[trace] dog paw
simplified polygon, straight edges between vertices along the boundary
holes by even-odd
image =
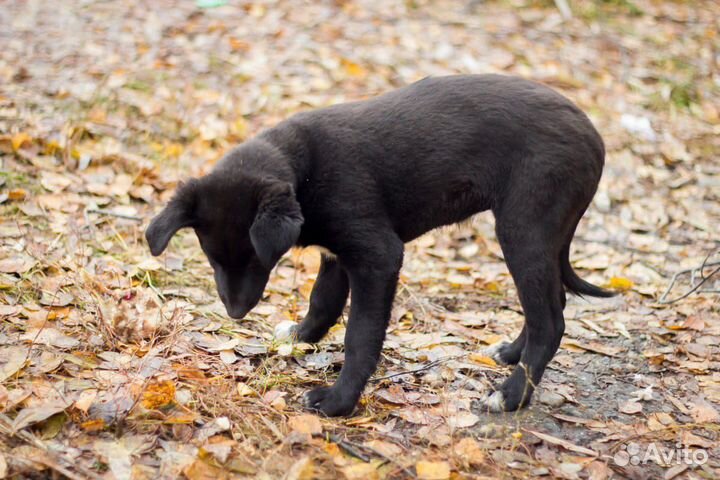
[[[493,413],[498,413],[506,411],[504,396],[502,392],[498,390],[491,393],[487,395],[481,400],[481,404],[484,410]]]
[[[517,364],[520,358],[521,352],[515,350],[512,343],[506,341],[502,341],[489,346],[482,351],[482,354],[493,359],[497,364],[506,366]]]
[[[289,320],[281,322],[275,327],[274,332],[274,339],[278,341],[293,341],[296,337],[298,328],[298,324]]]
[[[356,400],[350,399],[343,395],[334,387],[320,387],[305,393],[303,400],[304,406],[308,409],[321,413],[329,417],[338,416],[348,416],[354,409],[356,404]]]

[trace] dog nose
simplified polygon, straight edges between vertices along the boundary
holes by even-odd
[[[230,306],[226,305],[226,310],[229,316],[234,319],[239,320],[243,318],[248,312],[250,310],[244,307]]]

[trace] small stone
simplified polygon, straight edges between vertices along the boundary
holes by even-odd
[[[539,399],[540,402],[551,407],[558,407],[565,403],[565,398],[561,395],[553,391],[545,390],[540,394]]]

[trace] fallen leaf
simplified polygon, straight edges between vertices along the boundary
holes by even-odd
[[[449,479],[451,471],[449,463],[444,461],[428,461],[422,460],[417,462],[415,466],[418,479],[423,480],[442,480]]]
[[[48,327],[43,329],[36,328],[28,329],[24,334],[20,336],[20,340],[28,341],[35,344],[41,344],[55,347],[63,349],[71,349],[77,347],[80,343],[78,339],[66,335],[54,328]]]
[[[587,342],[583,342],[573,339],[571,340],[565,340],[562,345],[565,347],[575,347],[579,349],[601,354],[612,357],[617,356],[622,350],[621,348],[603,344],[593,341]]]
[[[29,407],[24,409],[19,412],[13,421],[12,426],[13,432],[16,432],[28,426],[42,421],[56,414],[65,410],[71,403],[58,400],[59,401],[51,401],[35,407]]]
[[[314,480],[316,477],[315,466],[312,460],[308,455],[296,461],[290,468],[284,478],[287,480]]]
[[[219,433],[229,430],[231,425],[230,420],[226,417],[219,417],[212,420],[202,427],[200,430],[196,432],[195,437],[200,441],[204,441],[213,436]]]
[[[699,399],[692,402],[690,408],[690,414],[695,422],[702,423],[708,422],[713,423],[720,423],[720,415],[714,406],[705,400]]]
[[[35,259],[26,255],[14,255],[16,256],[5,258],[0,261],[0,273],[14,273],[19,274],[26,273],[34,267],[36,263]]]
[[[293,431],[313,435],[322,433],[322,425],[319,419],[316,415],[306,414],[302,414],[288,418],[288,427]]]
[[[483,365],[493,367],[497,367],[498,365],[496,361],[492,358],[478,353],[473,353],[468,357],[474,362]]]
[[[626,291],[631,289],[634,285],[633,281],[627,278],[623,277],[612,277],[609,282],[608,286],[612,289],[622,291]]]
[[[467,411],[462,410],[454,414],[448,415],[445,418],[449,427],[453,429],[463,428],[467,428],[476,425],[480,420],[479,416]]]
[[[474,439],[470,437],[465,437],[455,444],[453,448],[454,452],[462,462],[464,462],[471,467],[477,467],[483,464],[486,460],[486,456],[479,443]]]
[[[596,457],[599,454],[593,450],[577,445],[571,442],[548,434],[528,429],[523,429],[527,432],[530,433],[544,441],[551,444],[561,446],[567,450],[585,455]]]
[[[375,465],[371,463],[356,463],[349,466],[342,468],[341,471],[346,480],[378,480],[380,476]]]
[[[0,352],[0,358],[6,358],[6,362],[0,367],[0,384],[17,373],[27,362],[28,349],[21,347],[7,347]]]
[[[175,398],[175,386],[173,382],[169,380],[161,382],[157,382],[149,384],[143,393],[142,406],[149,410],[154,410],[162,408],[173,403]]]
[[[643,409],[642,405],[636,399],[631,399],[620,404],[619,408],[620,412],[631,415],[634,414],[641,413]]]
[[[107,462],[112,473],[116,480],[132,480],[132,457],[140,454],[145,451],[153,445],[151,438],[141,435],[127,435],[126,435],[115,441],[111,441],[99,440],[94,443],[93,448]]]

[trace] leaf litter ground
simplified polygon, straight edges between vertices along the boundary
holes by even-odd
[[[710,275],[717,266],[720,216],[720,79],[717,2],[572,1],[572,18],[564,19],[552,1],[428,2],[238,2],[205,9],[190,2],[10,2],[1,13],[0,88],[0,319],[0,477],[137,478],[514,478],[544,476],[567,478],[717,478],[720,400],[718,277]],[[623,291],[610,301],[569,300],[565,339],[529,409],[514,414],[488,415],[478,409],[476,400],[509,372],[482,355],[482,347],[518,334],[522,313],[487,214],[463,225],[430,233],[409,246],[382,363],[353,418],[325,419],[303,412],[298,401],[304,390],[333,380],[342,362],[342,322],[319,346],[282,344],[271,335],[279,322],[302,320],[320,259],[317,251],[291,252],[274,271],[263,302],[240,324],[228,319],[215,294],[211,273],[191,232],[177,237],[164,257],[152,259],[142,238],[143,228],[183,178],[204,173],[230,147],[297,111],[372,96],[428,75],[495,72],[527,76],[558,88],[588,112],[607,142],[607,166],[596,200],[582,222],[571,253],[574,265],[587,280]],[[685,449],[709,455],[703,465],[678,464],[675,457],[642,457],[653,446],[674,454]],[[662,297],[674,274],[685,270],[667,294]]]

